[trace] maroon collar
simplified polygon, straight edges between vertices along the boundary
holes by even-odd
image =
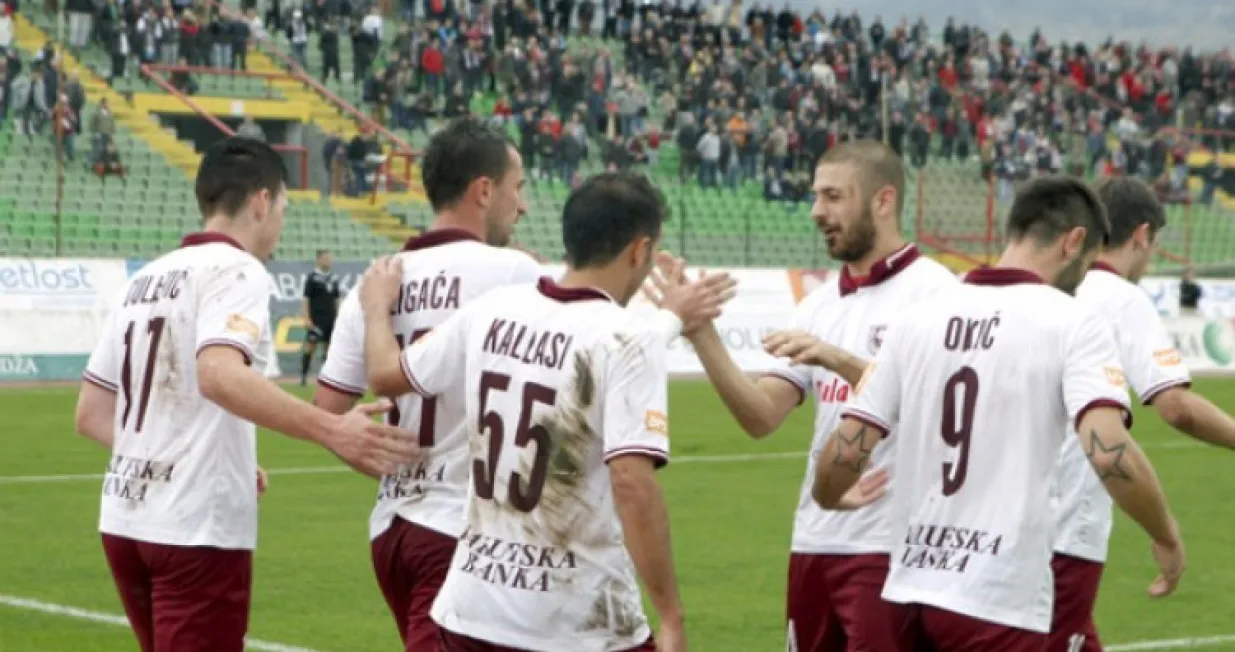
[[[1100,261],[1096,261],[1090,268],[1091,271],[1103,271],[1122,277],[1122,274],[1115,268],[1106,262]]]
[[[241,250],[246,251],[243,245],[231,237],[221,232],[208,231],[187,234],[182,239],[180,244],[181,248],[217,243],[229,245]]]
[[[579,301],[598,300],[614,302],[613,298],[603,291],[597,289],[584,287],[574,288],[564,288],[548,277],[541,277],[537,283],[537,290],[547,298],[563,303]]]
[[[1027,270],[1016,268],[978,268],[972,270],[965,275],[964,282],[970,284],[988,286],[1005,286],[1019,284],[1045,284],[1044,280],[1036,274]]]
[[[840,293],[842,297],[849,295],[861,288],[875,286],[889,279],[905,269],[912,263],[920,257],[920,252],[914,243],[910,243],[873,265],[868,275],[864,277],[854,277],[847,265],[842,268],[839,281]]]
[[[402,250],[406,252],[419,250],[457,242],[468,241],[482,242],[480,238],[471,232],[463,229],[452,227],[446,227],[427,231],[407,239]]]

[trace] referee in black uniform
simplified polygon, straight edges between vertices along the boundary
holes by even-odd
[[[339,277],[330,273],[332,260],[330,252],[326,250],[317,250],[316,255],[316,269],[311,272],[306,279],[303,291],[303,314],[308,330],[303,350],[301,374],[301,386],[305,385],[313,355],[319,342],[323,343],[323,357],[328,349],[335,322],[339,300],[341,296]]]

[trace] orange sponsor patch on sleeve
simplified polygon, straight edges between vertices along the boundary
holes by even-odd
[[[1175,348],[1157,350],[1153,354],[1154,362],[1159,366],[1165,367],[1178,365],[1182,363],[1182,357],[1179,351]]]
[[[865,369],[860,379],[858,384],[854,390],[853,395],[856,396],[862,393],[876,369],[877,365],[872,361]]]
[[[1103,368],[1109,383],[1118,387],[1127,387],[1126,377],[1123,370],[1119,367],[1107,366]]]
[[[651,432],[657,433],[668,438],[668,423],[667,416],[664,412],[656,410],[647,410],[645,413],[645,429]]]
[[[241,314],[233,313],[228,316],[226,326],[226,331],[241,334],[250,337],[255,340],[259,339],[260,335],[260,328],[258,325]]]

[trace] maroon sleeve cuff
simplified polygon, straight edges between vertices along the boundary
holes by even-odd
[[[400,352],[399,357],[400,367],[412,391],[421,396],[427,398],[431,396],[422,386],[416,378],[414,373],[408,364],[405,356]]]
[[[886,438],[890,431],[890,427],[881,420],[869,414],[853,408],[847,408],[841,413],[841,418],[849,418],[880,431],[882,438]]]
[[[1148,406],[1160,395],[1167,390],[1175,388],[1190,388],[1191,384],[1190,380],[1176,379],[1155,386],[1148,390],[1145,395],[1140,397],[1142,404]]]
[[[1114,408],[1120,410],[1123,415],[1123,421],[1126,428],[1131,429],[1133,422],[1133,417],[1131,411],[1124,405],[1116,400],[1108,399],[1095,399],[1086,404],[1076,415],[1074,426],[1076,430],[1080,431],[1080,425],[1083,418],[1090,410],[1101,408]]]
[[[317,384],[325,388],[344,395],[354,398],[360,398],[364,396],[364,391],[319,375],[317,380]]]
[[[629,455],[637,455],[647,457],[652,459],[657,469],[664,467],[668,463],[669,457],[667,451],[649,446],[631,445],[612,449],[604,454],[603,459],[604,463],[609,464],[612,460]]]
[[[797,405],[801,406],[804,402],[807,394],[806,388],[802,387],[797,380],[790,375],[775,371],[763,373],[762,377],[770,377],[779,379],[791,384],[794,388],[798,390],[799,395]]]
[[[103,389],[114,393],[118,391],[118,386],[87,370],[83,372],[82,377],[84,381]]]
[[[241,344],[232,340],[220,338],[214,338],[203,341],[198,345],[196,354],[198,355],[207,348],[215,346],[222,346],[229,347],[234,349],[242,354],[246,365],[251,365],[253,357],[255,357],[249,349]]]

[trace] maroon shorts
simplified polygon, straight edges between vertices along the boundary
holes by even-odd
[[[439,628],[437,652],[527,652],[519,649],[485,642]],[[655,652],[657,648],[653,639],[650,638],[641,645],[623,652]]]
[[[252,552],[247,550],[225,550],[216,548],[173,546],[143,542],[103,533],[103,548],[128,619],[138,639],[142,652],[242,652],[248,623],[252,576]]]
[[[390,527],[371,542],[372,560],[378,584],[393,615],[407,652],[436,652],[438,645],[437,626],[430,617],[430,609],[446,577],[458,542],[456,538],[395,517]]]
[[[1053,619],[1049,639],[1048,652],[1101,652],[1102,647],[1093,618],[1093,613],[1104,568],[1104,564],[1057,553],[1052,560],[1055,590]]]
[[[792,553],[790,559],[787,598],[788,637],[787,648],[795,652],[841,652],[897,650],[905,631],[904,613],[897,606],[884,601],[880,596],[889,568],[889,556],[885,554],[835,555]]]
[[[1046,652],[1048,634],[997,624],[933,607],[916,604],[900,606],[909,619],[907,634],[899,649],[903,652],[930,650],[941,652]]]

